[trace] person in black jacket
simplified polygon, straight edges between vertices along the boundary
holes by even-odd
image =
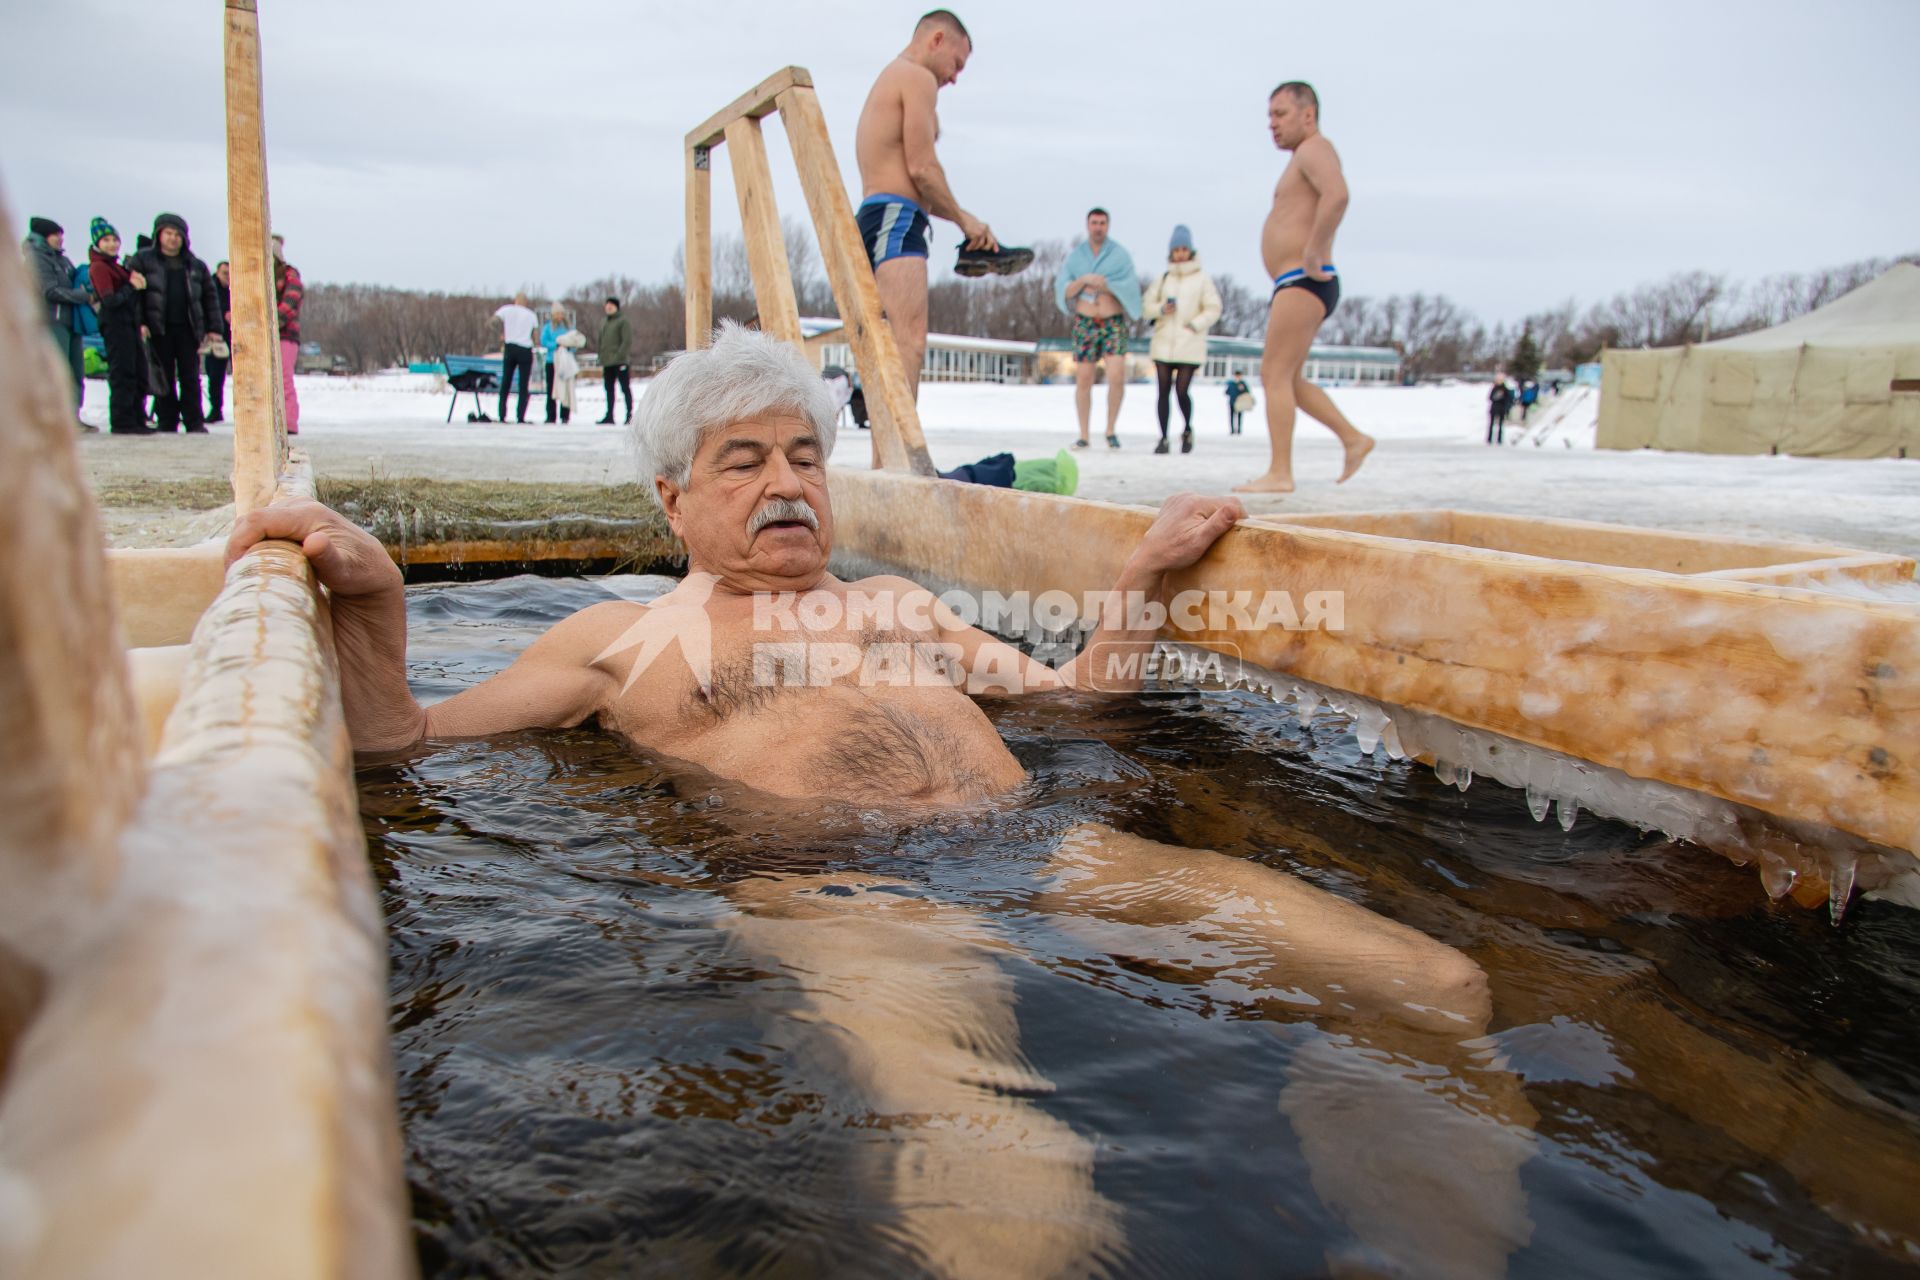
[[[186,222],[176,214],[162,213],[154,220],[153,245],[137,255],[132,266],[146,278],[143,336],[148,337],[164,392],[154,407],[159,431],[172,432],[182,423],[186,432],[203,433],[200,358],[222,327],[219,297],[206,264],[191,251]]]
[[[1502,375],[1497,375],[1489,396],[1489,414],[1486,444],[1504,444],[1504,426],[1515,397],[1511,386]]]
[[[208,411],[206,420],[209,424],[223,422],[224,392],[230,358],[231,328],[231,295],[229,262],[222,261],[214,268],[213,277],[218,299],[218,342],[207,351],[204,362],[207,383]]]

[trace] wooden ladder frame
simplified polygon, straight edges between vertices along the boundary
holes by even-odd
[[[271,502],[288,455],[276,297],[272,271],[260,45],[256,0],[225,0],[225,69],[229,242],[232,310],[231,357],[234,452],[232,479],[237,514],[242,515]]]
[[[685,302],[687,350],[707,346],[712,328],[711,158],[714,147],[727,143],[762,330],[805,349],[774,193],[761,119],[777,111],[786,129],[833,294],[862,380],[881,463],[886,470],[935,477],[903,364],[889,325],[884,321],[875,279],[862,243],[809,71],[791,65],[774,74],[686,135],[686,189]]]

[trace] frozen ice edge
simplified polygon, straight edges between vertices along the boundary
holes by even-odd
[[[1766,894],[1775,901],[1787,895],[1808,868],[1818,869],[1827,886],[1830,917],[1838,925],[1856,886],[1868,897],[1920,909],[1920,874],[1913,857],[1836,830],[1793,821],[1662,781],[1636,778],[1624,772],[1484,730],[1469,728],[1437,715],[1385,703],[1270,670],[1191,645],[1162,641],[1156,645],[1157,668],[1165,682],[1179,684],[1185,673],[1222,673],[1228,686],[1258,691],[1277,703],[1289,703],[1304,727],[1323,703],[1348,719],[1361,752],[1372,758],[1382,748],[1392,760],[1428,757],[1438,779],[1465,791],[1477,775],[1524,792],[1530,814],[1539,822],[1554,808],[1562,829],[1570,831],[1582,810],[1714,850],[1741,865],[1755,865]]]

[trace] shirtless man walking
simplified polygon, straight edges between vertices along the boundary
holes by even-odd
[[[916,399],[926,343],[928,299],[928,214],[956,223],[965,237],[965,249],[995,253],[1000,248],[989,225],[960,207],[934,150],[939,131],[935,100],[939,90],[956,82],[973,49],[967,29],[952,12],[939,8],[918,19],[910,44],[881,71],[861,111],[854,144],[864,193],[856,218],[874,271],[880,297]]]
[[[1291,455],[1296,407],[1334,431],[1346,449],[1341,482],[1353,477],[1375,445],[1374,440],[1351,425],[1323,390],[1302,375],[1316,330],[1338,305],[1340,289],[1331,254],[1333,237],[1348,205],[1348,192],[1336,150],[1318,130],[1318,97],[1310,85],[1297,81],[1281,84],[1269,98],[1269,124],[1276,147],[1293,155],[1277,186],[1272,208],[1262,231],[1263,261],[1274,282],[1262,364],[1271,447],[1270,469],[1235,492],[1288,493],[1295,489]]]

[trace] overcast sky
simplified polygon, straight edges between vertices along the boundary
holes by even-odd
[[[1258,230],[1283,161],[1264,129],[1267,91],[1284,78],[1314,82],[1353,194],[1334,254],[1349,294],[1441,291],[1492,322],[1573,297],[1585,303],[1678,269],[1705,268],[1744,278],[1920,249],[1920,170],[1911,152],[1920,110],[1920,1],[1635,0],[1602,5],[1374,0],[1359,4],[967,0],[955,7],[976,35],[971,65],[941,97],[941,156],[959,199],[1012,244],[1078,233],[1087,206],[1101,203],[1144,271],[1161,263],[1172,224],[1187,222],[1210,269],[1258,281]],[[493,0],[261,0],[273,218],[309,280],[455,289],[565,288],[610,272],[664,279],[683,234],[681,146],[687,130],[782,64],[811,69],[852,191],[854,119],[875,71],[903,46],[921,5],[822,0],[807,3],[498,3]],[[220,0],[3,0],[9,37],[0,47],[0,177],[17,227],[32,213],[62,221],[82,249],[88,218],[103,213],[130,238],[162,209],[182,213],[209,262],[226,255]],[[781,136],[769,130],[782,212],[805,212]],[[715,166],[716,231],[738,230],[730,175]],[[944,275],[959,237],[939,224],[933,264]]]

